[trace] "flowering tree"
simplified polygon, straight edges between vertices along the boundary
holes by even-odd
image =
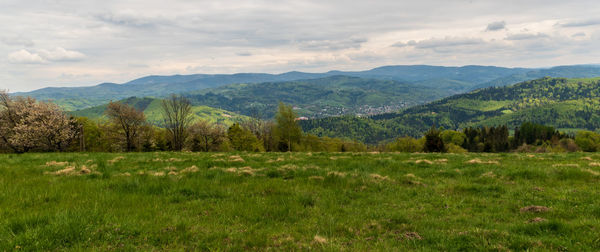
[[[6,91],[0,91],[0,141],[14,152],[23,153],[31,150],[52,151],[65,151],[78,134],[78,127],[76,121],[69,117],[55,104],[43,102],[38,102],[34,99],[29,97],[19,97],[13,98],[8,95]]]

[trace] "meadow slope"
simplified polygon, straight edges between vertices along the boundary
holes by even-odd
[[[0,155],[0,251],[23,250],[280,250],[422,250],[562,250],[583,251],[600,249],[600,199],[597,193],[600,176],[600,154],[465,154],[291,153],[148,153],[114,154],[93,153],[33,154]]]

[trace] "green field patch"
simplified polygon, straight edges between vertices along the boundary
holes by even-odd
[[[59,153],[11,155],[0,155],[0,180],[7,183],[0,184],[0,251],[29,250],[317,250],[433,251],[474,250],[561,250],[583,251],[600,249],[594,227],[600,226],[600,200],[596,195],[598,180],[597,169],[588,165],[599,157],[576,153],[570,154],[443,154],[290,153]],[[72,165],[78,168],[84,165],[93,166],[100,175],[87,174],[71,176],[48,174]],[[244,159],[233,162],[228,159]]]

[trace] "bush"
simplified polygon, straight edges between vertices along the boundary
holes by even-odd
[[[424,144],[424,140],[418,140],[414,138],[410,137],[402,137],[397,139],[393,142],[387,145],[386,148],[387,151],[402,152],[419,152],[423,151]]]
[[[580,149],[586,152],[595,152],[600,150],[600,134],[590,131],[580,131],[576,134],[575,141],[575,142]]]
[[[449,153],[466,153],[469,152],[465,149],[455,144],[451,143],[447,144],[449,145],[446,145],[448,154]]]

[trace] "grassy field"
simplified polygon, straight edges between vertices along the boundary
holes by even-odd
[[[383,251],[414,250],[543,250],[598,251],[600,247],[600,154],[433,154],[309,153],[192,153],[70,154],[50,154],[0,155],[0,251],[27,250],[298,250],[379,250]]]

